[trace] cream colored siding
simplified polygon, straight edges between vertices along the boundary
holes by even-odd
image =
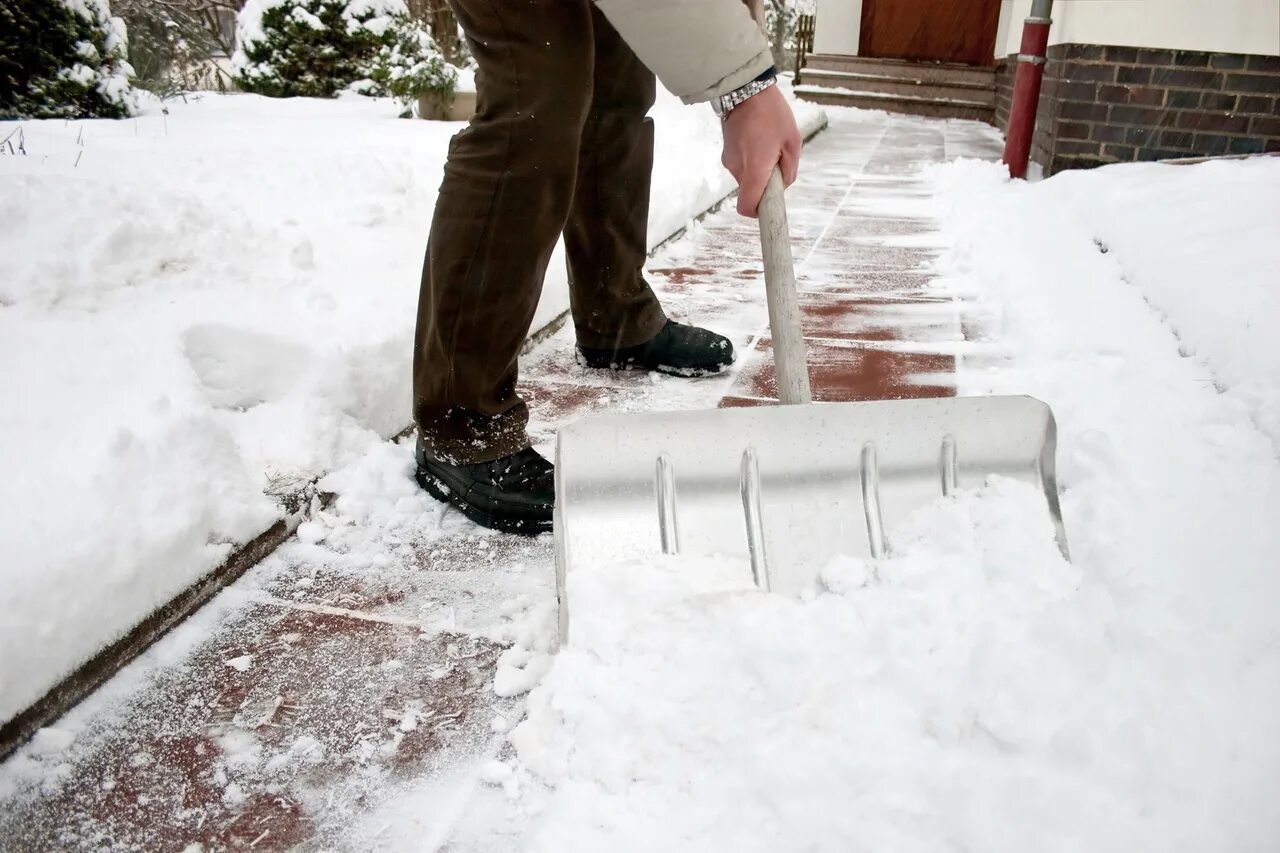
[[[1280,0],[1146,0],[1058,0],[1054,5],[1050,43],[1106,44],[1213,52],[1280,55]],[[1018,53],[1023,22],[1029,13],[1032,0],[1003,0],[996,56]],[[820,36],[823,21],[818,18],[818,32]],[[844,5],[851,5],[851,0],[843,0]]]
[[[816,0],[816,25],[814,47],[814,53],[849,55],[857,55],[859,46],[862,0]]]

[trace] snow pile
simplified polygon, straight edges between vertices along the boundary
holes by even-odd
[[[762,850],[800,849],[931,850],[946,848],[996,850],[1061,849],[1261,849],[1277,826],[1262,819],[1271,811],[1280,761],[1275,745],[1253,742],[1280,703],[1277,660],[1232,667],[1219,649],[1164,619],[1129,625],[1104,578],[1061,560],[1040,496],[1023,484],[994,478],[986,489],[928,505],[893,535],[893,558],[874,563],[845,558],[828,567],[821,591],[800,601],[750,590],[747,566],[723,561],[682,559],[580,572],[573,579],[575,636],[529,699],[528,718],[512,734],[522,765],[555,789],[542,801],[535,790],[525,795],[524,808],[536,813],[527,850]]]
[[[1276,343],[1252,332],[1275,308],[1264,279],[1276,269],[1273,246],[1260,237],[1280,190],[1280,163],[1256,162],[1110,168],[1031,184],[1009,182],[999,164],[962,161],[932,171],[945,246],[935,289],[964,298],[971,347],[959,363],[960,393],[1032,393],[1053,405],[1059,423],[1059,480],[1073,563],[1060,560],[1040,498],[1018,484],[994,478],[982,492],[934,502],[892,535],[890,560],[840,560],[823,575],[823,589],[798,601],[752,591],[746,565],[691,559],[606,567],[572,576],[574,636],[530,695],[528,719],[511,734],[518,755],[502,785],[511,833],[533,850],[779,850],[1265,850],[1280,836],[1280,631],[1273,614],[1280,592],[1280,469],[1262,405],[1277,390]]]
[[[1055,178],[1041,190],[1049,203],[1060,204],[1087,223],[1102,249],[1109,252],[1127,282],[1137,288],[1156,310],[1166,314],[1184,353],[1206,363],[1218,384],[1250,406],[1258,426],[1269,435],[1280,454],[1280,345],[1272,325],[1280,316],[1280,239],[1275,235],[1280,218],[1280,158],[1256,158],[1242,161],[1214,161],[1190,167],[1144,164],[1102,171],[1071,172]]]
[[[311,480],[359,457],[409,423],[412,338],[423,251],[449,137],[462,125],[397,119],[394,104],[360,98],[279,101],[241,95],[171,102],[129,122],[27,122],[23,126],[28,156],[0,158],[0,258],[0,395],[11,403],[0,414],[6,488],[0,498],[0,538],[6,554],[0,581],[0,721],[9,717],[279,517],[281,510],[264,492]],[[649,244],[654,245],[733,187],[719,163],[720,124],[707,108],[689,109],[663,91],[655,108],[659,155],[655,168]],[[559,258],[551,266],[533,328],[540,328],[568,308],[567,275]],[[811,124],[822,115],[810,106],[802,113]]]

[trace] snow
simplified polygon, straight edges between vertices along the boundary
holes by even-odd
[[[815,85],[811,84],[800,84],[795,87],[796,93],[812,95],[838,95],[855,96],[859,98],[904,101],[914,101],[934,103],[936,99],[921,96],[868,91],[840,86]],[[984,103],[980,101],[971,101],[960,99],[948,98],[947,103],[957,106],[985,107]]]
[[[689,558],[604,567],[572,579],[576,635],[529,702],[528,719],[511,735],[524,767],[557,789],[538,819],[528,850],[595,850],[608,838],[630,851],[676,842],[685,850],[865,849],[920,850],[951,846],[991,849],[997,837],[1011,849],[1033,849],[1045,829],[1087,834],[1056,801],[1095,799],[1108,776],[1124,777],[1122,760],[1097,779],[1092,759],[1125,741],[1119,724],[1104,733],[1090,728],[1100,703],[1076,699],[1101,677],[1122,686],[1127,672],[1107,672],[1105,620],[1077,603],[1101,594],[1081,587],[1081,571],[1061,560],[1044,505],[1027,485],[996,480],[985,490],[928,506],[892,539],[895,557],[876,564],[840,559],[826,569],[822,588],[799,600],[756,592],[747,564]],[[1025,782],[1027,767],[1043,760],[1061,765],[1055,778]],[[973,784],[968,796],[955,796],[967,781]]]
[[[1248,405],[1257,426],[1269,436],[1280,454],[1280,345],[1269,322],[1280,317],[1280,243],[1275,234],[1280,218],[1280,161],[1272,157],[1240,161],[1212,161],[1192,167],[1139,163],[1105,172],[1069,172],[1046,186],[1046,194],[1092,226],[1093,236],[1119,267],[1122,275],[1172,325],[1183,353],[1204,362],[1224,391]]]
[[[1073,563],[1057,554],[1042,499],[1017,483],[994,478],[981,490],[934,502],[890,535],[891,557],[880,561],[837,559],[814,588],[795,600],[753,590],[747,565],[693,556],[598,567],[570,575],[575,634],[528,696],[526,719],[512,731],[517,787],[473,809],[496,828],[463,827],[475,838],[519,838],[503,850],[742,850],[1268,850],[1280,834],[1280,632],[1273,615],[1280,592],[1280,468],[1268,406],[1277,392],[1277,342],[1254,328],[1275,313],[1276,222],[1280,161],[1257,160],[1188,166],[1124,165],[1032,183],[1010,182],[998,164],[963,161],[933,168],[933,207],[947,248],[936,265],[936,291],[977,302],[958,376],[960,394],[1030,393],[1052,404],[1059,422],[1059,477]]]
[[[318,100],[206,95],[148,105],[145,114],[129,121],[24,122],[27,156],[0,159],[0,258],[0,395],[13,402],[0,416],[7,488],[0,500],[0,532],[7,558],[0,572],[0,721],[23,709],[69,672],[279,518],[282,509],[263,491],[281,483],[304,484],[361,456],[410,423],[409,363],[422,254],[448,140],[462,124],[398,120],[394,103],[354,97]],[[655,110],[658,132],[650,242],[655,245],[733,187],[719,164],[719,126],[710,111],[686,108],[664,91]],[[560,260],[552,265],[533,328],[541,328],[567,309],[567,278]],[[811,125],[822,115],[810,105],[803,114]]]
[[[868,207],[938,217],[935,293],[964,299],[959,393],[1030,393],[1052,404],[1059,424],[1058,476],[1073,562],[1060,558],[1041,497],[1006,479],[928,505],[891,533],[888,559],[838,559],[798,598],[758,593],[744,563],[695,556],[601,566],[573,574],[574,639],[553,657],[555,612],[545,565],[524,573],[520,555],[503,558],[510,584],[426,609],[419,600],[381,618],[486,637],[507,647],[498,660],[491,737],[417,787],[381,787],[351,824],[353,848],[394,850],[857,850],[1266,851],[1280,838],[1280,632],[1273,615],[1280,592],[1280,463],[1268,407],[1276,398],[1276,343],[1255,328],[1274,315],[1275,245],[1268,232],[1280,193],[1280,162],[1256,160],[1184,166],[1132,165],[1011,183],[997,164],[961,161],[928,172],[934,195],[868,201]],[[312,475],[333,468],[320,487],[339,496],[245,584],[227,592],[7,764],[0,783],[57,777],[57,755],[80,746],[92,721],[165,665],[176,666],[245,600],[290,593],[269,583],[285,564],[402,582],[416,547],[462,524],[423,495],[408,475],[412,456],[361,420],[404,379],[413,294],[383,292],[415,271],[434,180],[428,166],[394,169],[417,146],[439,152],[444,135],[361,100],[297,104],[286,122],[277,103],[222,129],[197,114],[234,101],[214,98],[168,122],[217,178],[188,178],[151,215],[175,261],[108,251],[123,210],[163,188],[159,177],[87,177],[70,166],[77,127],[38,126],[36,158],[61,139],[64,163],[48,205],[0,241],[14,263],[0,315],[0,359],[31,357],[29,385],[0,391],[39,404],[27,432],[8,432],[20,414],[5,412],[6,447],[23,447],[32,496],[58,495],[52,518],[81,519],[101,502],[126,506],[143,484],[159,483],[145,531],[126,512],[61,535],[55,555],[121,527],[129,536],[45,589],[6,566],[6,596],[25,581],[45,597],[4,607],[26,621],[35,605],[64,620],[71,585],[90,602],[76,630],[100,628],[103,607],[157,572],[105,589],[102,566],[181,568],[183,561],[109,563],[130,547],[136,557],[185,510],[225,511],[226,495],[207,494],[220,477],[260,503],[262,465]],[[248,729],[219,733],[224,798],[236,803],[252,779],[324,760],[324,747],[306,735],[275,752]],[[161,458],[171,417],[194,421],[189,456],[203,476],[196,491],[164,462],[141,479],[113,459],[72,406],[80,400],[134,432],[129,459]],[[83,464],[121,471],[77,491],[54,450],[86,446]],[[356,373],[365,402],[340,408],[316,370]],[[65,263],[23,249],[57,237],[56,214],[86,234],[83,265],[73,240],[54,245]],[[674,187],[696,168],[659,138],[659,174]],[[326,291],[331,310],[363,321],[326,323],[295,295],[304,286]],[[113,157],[167,161],[157,117],[147,152],[115,139]],[[4,541],[27,535],[28,506],[6,495]],[[198,442],[219,429],[226,457],[213,478]],[[213,198],[192,204],[184,227],[158,214],[199,190]],[[281,220],[289,215],[312,244],[300,267]],[[371,205],[395,208],[372,227],[342,218]],[[99,267],[130,276],[114,289],[84,281]],[[401,735],[424,724],[410,705],[390,722]],[[675,201],[655,191],[655,216],[677,222]],[[146,408],[152,382],[172,401],[161,413]],[[287,461],[302,430],[311,468]],[[245,257],[219,251],[218,234],[241,239]],[[253,311],[272,321],[235,338]],[[695,151],[712,163],[714,124]],[[250,278],[195,273],[221,263]],[[285,417],[303,403],[325,423]],[[247,655],[222,659],[232,669],[262,666]],[[237,173],[249,154],[271,166]],[[323,168],[354,145],[362,157]],[[343,349],[316,367],[327,341]]]

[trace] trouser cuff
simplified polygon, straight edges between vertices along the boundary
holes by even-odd
[[[512,455],[531,446],[527,433],[528,409],[523,402],[496,417],[459,408],[452,408],[439,412],[420,413],[418,421],[419,446],[434,458],[451,465],[465,465],[489,462]]]

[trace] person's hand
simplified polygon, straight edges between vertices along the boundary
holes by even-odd
[[[780,165],[785,186],[790,186],[796,179],[802,140],[791,108],[776,85],[763,90],[732,109],[723,123],[723,146],[722,163],[739,183],[737,210],[741,215],[754,218],[774,165]]]

